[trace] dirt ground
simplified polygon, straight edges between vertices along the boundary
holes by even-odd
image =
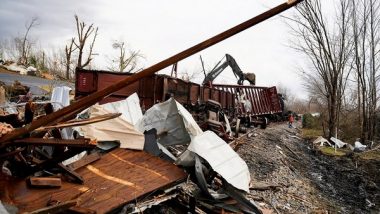
[[[244,144],[240,145],[237,152],[247,163],[251,173],[252,187],[272,187],[267,190],[251,190],[250,197],[259,202],[260,206],[270,209],[274,213],[380,213],[380,161],[360,161],[352,155],[343,157],[326,156],[314,149],[311,142],[301,138],[301,131],[296,128],[288,128],[285,123],[281,124],[271,124],[266,130],[256,129],[243,138]]]

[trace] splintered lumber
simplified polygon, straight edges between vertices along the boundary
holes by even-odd
[[[84,182],[83,178],[78,174],[68,167],[64,165],[61,163],[59,163],[58,166],[63,170],[64,170],[65,173],[69,175],[69,176],[73,181],[73,182],[81,184],[85,183]]]
[[[24,139],[15,140],[14,142],[15,144],[26,145],[45,146],[64,146],[71,147],[90,148],[95,148],[96,146],[97,145],[91,143],[91,140],[87,138],[80,138],[71,140],[57,139],[32,138],[22,138]]]
[[[62,184],[61,179],[62,178],[46,177],[31,177],[30,176],[29,181],[30,186],[35,187],[61,187]]]
[[[98,213],[96,211],[91,209],[78,206],[73,206],[75,207],[72,207],[68,209],[68,213],[73,214],[94,214]]]
[[[249,189],[254,190],[262,191],[269,190],[276,190],[281,187],[280,185],[264,182],[251,182]]]
[[[80,153],[84,151],[82,148],[70,148],[70,149],[59,155],[53,158],[51,158],[42,162],[41,163],[34,166],[31,170],[31,172],[36,172],[40,170],[47,169],[51,167],[55,167],[57,164]]]
[[[72,207],[77,205],[77,201],[75,200],[71,200],[69,201],[65,201],[67,202],[60,203],[56,205],[50,206],[43,208],[30,212],[26,213],[29,214],[53,214],[62,212]]]
[[[0,138],[0,146],[10,142],[10,141],[30,132],[42,126],[43,126],[69,120],[74,115],[96,103],[115,92],[141,79],[152,75],[158,71],[163,69],[194,54],[220,42],[241,32],[282,12],[294,6],[303,1],[304,0],[293,0],[282,4],[246,21],[223,32],[192,47],[181,52],[135,74],[125,78],[114,84],[90,95],[82,98],[70,105],[34,121],[29,125],[15,130]]]
[[[8,133],[12,132],[14,129],[12,126],[12,125],[5,123],[0,122],[0,137],[7,134]]]
[[[0,160],[5,158],[9,158],[7,157],[15,155],[25,150],[25,148],[17,148],[16,150],[6,153],[0,155]]]
[[[93,153],[85,156],[84,157],[77,161],[67,165],[67,167],[71,169],[72,170],[76,170],[91,163],[96,161],[100,159],[101,157],[100,153],[96,152]]]
[[[82,126],[90,124],[104,121],[112,119],[119,117],[123,113],[109,113],[111,114],[107,114],[94,117],[86,119],[78,120],[79,119],[71,120],[66,122],[60,123],[56,125],[41,127],[35,130],[38,131],[45,131],[47,130],[59,128],[59,129],[64,128],[76,126]]]

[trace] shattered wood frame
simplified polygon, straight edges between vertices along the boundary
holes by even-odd
[[[142,71],[124,79],[108,87],[89,96],[83,98],[74,103],[51,114],[34,121],[30,124],[15,130],[0,138],[0,147],[10,143],[11,141],[28,133],[42,126],[48,125],[52,125],[58,122],[69,120],[74,115],[78,113],[101,100],[103,98],[144,77],[150,76],[156,72],[165,68],[198,52],[203,50],[224,40],[253,26],[274,16],[294,6],[303,1],[304,0],[290,0],[284,3],[242,23],[223,32],[192,47],[164,60]]]

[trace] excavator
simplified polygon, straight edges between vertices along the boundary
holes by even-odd
[[[243,72],[238,65],[235,60],[231,55],[227,54],[225,56],[225,61],[221,64],[220,65],[221,61],[207,74],[202,84],[202,85],[206,85],[207,84],[212,83],[215,78],[220,75],[221,72],[228,66],[230,66],[234,74],[238,79],[238,85],[243,85],[243,83],[246,79],[250,84],[251,85],[255,85],[255,83],[256,77],[254,73],[243,73]]]
[[[230,66],[236,78],[238,79],[237,84],[239,85],[243,85],[243,83],[246,79],[251,85],[255,85],[256,77],[254,73],[244,73],[237,64],[235,59],[230,55],[226,54],[220,62],[206,75],[204,80],[202,84],[203,86],[207,86],[207,85],[211,86],[212,82],[222,73],[227,66]],[[212,100],[208,100],[205,105],[206,115],[207,121],[203,125],[205,129],[212,130],[220,134],[220,137],[229,142],[233,139],[227,134],[227,132],[231,133],[231,130],[225,129],[221,121],[225,121],[226,124],[229,124],[229,120],[225,117],[221,107],[221,104],[217,102]],[[251,122],[250,118],[246,117],[247,118],[242,118],[245,125],[249,127]],[[221,63],[224,58],[226,60],[222,63]],[[237,129],[239,129],[239,125],[237,125]]]

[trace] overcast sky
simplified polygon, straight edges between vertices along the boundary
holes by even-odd
[[[143,67],[148,67],[181,51],[261,13],[286,1],[287,0],[240,0],[236,1],[218,0],[194,0],[190,1],[178,0],[140,0],[136,1],[126,0],[80,0],[0,0],[0,38],[8,38],[24,33],[24,23],[36,15],[39,19],[39,25],[31,31],[31,36],[37,39],[43,48],[58,47],[64,47],[68,40],[75,35],[75,26],[74,13],[87,23],[93,23],[99,27],[99,34],[95,46],[94,52],[100,54],[95,57],[94,63],[98,69],[106,69],[106,58],[117,53],[111,46],[113,40],[124,40],[132,50],[141,50],[145,58],[142,63]],[[189,73],[202,70],[199,55],[202,55],[207,70],[211,69],[227,53],[233,56],[244,72],[255,72],[258,85],[263,86],[283,85],[291,89],[293,93],[301,97],[307,96],[303,89],[302,82],[297,72],[301,59],[288,45],[292,38],[283,17],[278,16],[262,23],[178,63],[179,73],[185,71]],[[236,79],[229,68],[216,79],[216,83],[236,83]],[[292,8],[281,15],[289,16],[296,11]],[[204,77],[200,76],[196,81],[200,82]],[[170,68],[162,72],[168,73]]]

